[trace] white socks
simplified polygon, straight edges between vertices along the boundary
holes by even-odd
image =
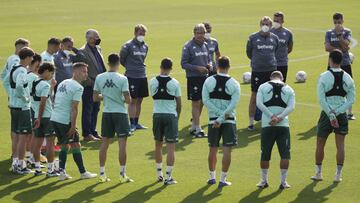
[[[216,179],[216,171],[210,171],[209,174],[209,179],[211,180],[212,179]]]
[[[126,166],[125,165],[121,165],[120,168],[120,175],[124,177],[126,177]]]
[[[254,117],[249,117],[249,126],[254,125]]]
[[[226,182],[227,172],[223,172],[222,170],[220,178],[220,182]]]
[[[100,175],[104,175],[105,173],[105,166],[101,166],[103,167],[100,167]]]
[[[336,175],[341,176],[341,174],[343,166],[342,164],[338,164],[336,170]]]
[[[173,167],[174,166],[167,166],[166,171],[166,179],[169,180],[171,179],[171,175]]]
[[[316,174],[321,174],[322,170],[322,165],[321,164],[319,165],[315,165],[315,168]]]
[[[286,181],[286,180],[288,173],[288,169],[281,169],[281,183],[287,182]]]
[[[261,169],[261,172],[262,182],[267,182],[268,178],[268,169]]]
[[[156,168],[157,176],[159,177],[163,177],[162,168],[162,163],[156,163]]]

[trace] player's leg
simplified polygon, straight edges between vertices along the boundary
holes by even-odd
[[[105,166],[107,155],[108,148],[111,141],[111,138],[106,137],[106,135],[105,134],[101,134],[103,135],[102,141],[99,152],[99,156],[100,172],[100,182],[105,182],[110,181],[109,177],[108,179],[105,172]]]
[[[175,184],[178,182],[174,180],[172,176],[172,171],[174,166],[175,158],[174,151],[175,153],[175,143],[173,143],[167,142],[167,160],[166,177],[165,182],[164,182],[166,185]]]
[[[252,90],[249,103],[249,123],[248,130],[254,130],[254,123],[256,108],[256,92],[253,92]]]
[[[286,181],[288,173],[289,164],[290,156],[290,132],[288,127],[277,127],[278,134],[276,140],[277,145],[279,153],[281,158],[280,163],[280,184],[279,189],[286,189],[291,187]]]
[[[262,128],[261,135],[261,159],[260,163],[261,173],[261,181],[256,186],[260,188],[264,188],[268,187],[268,173],[270,162],[273,145],[275,144],[276,136],[276,132],[273,127],[264,127],[266,128]]]
[[[232,185],[230,184],[232,183],[227,181],[227,176],[231,161],[231,153],[232,147],[224,146],[223,147],[223,152],[222,165],[222,169],[220,177],[219,187],[226,186]]]
[[[221,139],[220,133],[220,129],[218,128],[213,128],[211,123],[208,126],[208,138],[209,148],[208,161],[209,175],[208,184],[215,184],[216,182],[216,172],[217,154],[219,145],[220,137]]]
[[[127,182],[133,182],[133,180],[126,175],[126,171],[127,153],[127,148],[126,150],[127,144],[127,137],[125,136],[123,137],[119,137],[119,154],[120,172],[120,182],[124,183]]]
[[[162,164],[162,154],[163,142],[161,141],[155,140],[155,158],[156,168],[157,178],[158,182],[162,182],[163,181]]]
[[[129,105],[128,104],[128,109],[130,120],[130,122],[131,126],[130,126],[132,131],[136,130],[135,118],[136,116],[136,106],[138,98],[136,98],[132,96],[131,97],[131,101]]]
[[[106,176],[105,168],[105,165],[107,157],[107,153],[111,140],[115,135],[115,125],[122,125],[121,121],[116,120],[116,115],[115,113],[111,113],[103,112],[102,116],[101,129],[101,133],[103,137],[99,152],[99,164],[100,170],[99,181],[102,182],[106,182],[111,180]]]
[[[203,84],[206,78],[204,77],[191,77],[193,78],[188,78],[188,99],[192,101],[192,126],[190,130],[190,134],[194,136],[199,138],[207,136],[202,129],[200,125],[200,118],[203,106],[202,99],[202,90]]]
[[[140,78],[135,80],[137,80],[137,93],[138,99],[136,103],[135,121],[136,129],[146,129],[148,128],[144,126],[139,123],[139,120],[141,112],[141,107],[143,99],[144,98],[149,96],[148,85],[148,83],[147,78]]]
[[[83,179],[87,179],[94,178],[98,175],[96,173],[92,173],[86,170],[84,164],[82,155],[81,150],[81,145],[79,141],[79,136],[77,132],[73,137],[73,139],[70,144],[72,153],[73,155],[73,159],[75,162],[81,175],[80,178]]]
[[[47,175],[48,177],[52,177],[59,176],[58,170],[57,172],[55,169],[54,161],[55,157],[55,152],[54,148],[55,144],[55,135],[53,135],[53,132],[49,132],[49,136],[46,137],[46,151],[48,162],[48,168]]]
[[[223,154],[222,165],[222,169],[220,177],[219,187],[228,186],[232,183],[227,181],[228,171],[230,166],[231,160],[231,155],[232,147],[236,146],[237,144],[236,124],[228,123],[223,123],[220,128],[221,134],[223,138]]]
[[[175,184],[177,183],[172,176],[173,166],[174,168],[175,156],[175,145],[178,141],[178,118],[173,115],[165,115],[167,116],[163,116],[164,130],[164,135],[166,140],[167,150],[167,159],[166,178],[163,184],[168,185]]]
[[[337,151],[336,154],[337,166],[336,170],[335,177],[334,181],[337,182],[341,182],[342,178],[342,170],[345,158],[345,136],[341,134],[337,134],[336,132],[335,137]]]
[[[40,163],[40,152],[41,148],[44,138],[44,136],[42,135],[40,135],[40,130],[38,129],[36,129],[36,136],[34,136],[33,141],[33,145],[34,150],[33,152],[35,163],[35,171],[34,175],[37,176],[42,174]]]

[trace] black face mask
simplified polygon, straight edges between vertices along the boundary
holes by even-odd
[[[101,41],[100,37],[99,40],[98,38],[95,42],[95,45],[99,45]]]

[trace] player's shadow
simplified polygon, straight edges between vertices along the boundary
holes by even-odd
[[[316,136],[317,126],[315,126],[311,128],[305,132],[303,132],[296,135],[299,136],[299,140],[307,140],[314,136]]]
[[[80,180],[67,181],[62,184],[57,184],[63,181],[58,180],[53,182],[41,186],[39,187],[33,187],[37,184],[34,183],[28,186],[28,188],[33,188],[29,190],[27,190],[16,195],[13,199],[20,202],[34,202],[38,201],[42,198],[46,196],[47,194],[60,189],[66,186],[76,182]],[[44,180],[45,180],[45,178],[41,179]]]
[[[210,185],[206,185],[204,186],[195,192],[184,198],[181,202],[182,203],[192,202],[196,202],[198,203],[203,202],[205,203],[215,199],[217,197],[221,195],[221,188],[217,188],[210,193],[208,194],[203,194],[212,186]]]
[[[254,191],[240,200],[239,203],[243,203],[252,202],[252,203],[257,202],[269,202],[274,198],[281,194],[282,190],[277,190],[274,192],[268,195],[261,197],[259,197],[261,192],[264,190],[262,189],[258,189]]]
[[[194,138],[190,135],[189,131],[190,125],[189,125],[187,126],[186,126],[179,131],[179,142],[175,144],[175,151],[184,151],[186,150],[186,146],[191,144],[192,143]],[[149,159],[155,159],[155,151],[153,150],[148,152],[144,155],[148,156]],[[167,152],[167,151],[166,147],[165,147],[162,152],[164,156]],[[203,129],[208,126],[206,125],[200,127]],[[196,138],[197,139],[205,139],[203,138]]]
[[[81,145],[81,150],[85,151],[88,150],[98,150],[100,149],[101,141],[90,141],[90,142],[82,140],[80,141]],[[116,138],[112,138],[110,144],[111,144],[116,141],[117,143],[117,139]]]
[[[149,184],[139,189],[128,194],[128,195],[121,199],[117,201],[112,202],[114,203],[121,203],[140,202],[144,202],[148,201],[155,195],[161,192],[166,186],[161,183],[155,182],[150,184]],[[156,185],[157,184],[161,184],[161,186],[156,188],[156,189],[148,191],[150,190],[148,189]]]
[[[238,141],[238,145],[235,147],[233,148],[243,148],[249,145],[250,143],[260,139],[261,126],[261,122],[257,122],[254,127],[255,127],[255,129],[254,131],[250,131],[246,128],[238,129],[237,131]]]
[[[0,187],[4,185],[8,185],[12,183],[14,181],[24,176],[13,174],[13,173],[9,171],[10,166],[11,166],[12,161],[11,159],[8,159],[0,161]]]
[[[121,183],[116,184],[110,187],[108,187],[102,190],[96,191],[94,191],[94,188],[101,183],[97,183],[87,187],[76,193],[68,198],[64,199],[54,200],[50,203],[64,203],[83,202],[92,202],[94,198],[99,197],[108,193],[113,189],[114,189],[120,185]]]
[[[336,183],[334,183],[323,189],[319,191],[314,191],[314,189],[318,182],[314,181],[308,185],[301,191],[298,194],[296,199],[290,202],[291,203],[300,203],[305,202],[320,203],[324,202],[328,200],[327,196],[332,192],[334,188],[336,188],[338,184]]]

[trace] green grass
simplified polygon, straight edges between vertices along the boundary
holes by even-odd
[[[278,154],[275,146],[270,171],[270,187],[262,191],[256,189],[255,185],[259,179],[259,160],[260,152],[259,131],[247,132],[247,108],[250,91],[249,85],[241,85],[243,95],[237,109],[238,115],[238,132],[239,144],[233,151],[232,161],[229,176],[234,185],[220,191],[214,186],[209,187],[205,183],[208,177],[207,160],[208,147],[206,139],[192,139],[187,135],[190,115],[190,103],[184,99],[184,106],[179,125],[180,139],[176,149],[176,162],[173,175],[179,181],[177,185],[166,187],[155,183],[155,173],[153,155],[154,146],[151,129],[137,132],[128,141],[128,174],[136,181],[131,184],[119,184],[117,180],[119,168],[116,142],[112,143],[109,149],[106,170],[112,181],[101,185],[95,180],[78,181],[78,172],[70,155],[67,164],[68,171],[75,179],[61,182],[53,178],[11,175],[8,171],[10,164],[10,122],[6,96],[4,90],[0,89],[0,133],[1,139],[0,152],[0,202],[146,202],[321,202],[358,202],[360,195],[358,191],[360,163],[358,159],[360,148],[360,127],[357,120],[350,122],[350,132],[346,140],[346,161],[344,171],[344,181],[336,186],[331,182],[335,171],[335,150],[334,137],[330,136],[326,151],[326,155],[323,168],[325,181],[315,184],[309,178],[314,172],[315,127],[320,111],[317,102],[315,89],[318,76],[326,68],[327,60],[323,47],[324,31],[332,26],[332,13],[336,11],[344,12],[346,25],[352,29],[354,38],[360,39],[360,31],[358,10],[360,2],[356,0],[349,0],[345,2],[321,0],[317,1],[305,0],[282,1],[278,0],[267,1],[263,0],[242,1],[232,0],[217,1],[213,0],[201,1],[184,0],[179,2],[160,0],[148,1],[144,0],[134,1],[127,0],[79,1],[2,0],[0,6],[1,31],[0,56],[0,63],[4,65],[6,57],[13,53],[13,43],[16,38],[23,37],[31,39],[31,46],[39,53],[45,49],[47,39],[51,36],[63,37],[69,35],[75,38],[75,46],[80,47],[84,42],[84,31],[89,28],[98,29],[102,38],[102,46],[104,57],[113,52],[118,52],[122,44],[132,36],[134,24],[141,23],[146,24],[149,30],[146,40],[150,48],[149,54],[147,58],[148,74],[152,76],[157,73],[160,61],[165,56],[173,58],[175,65],[173,76],[181,82],[183,95],[186,96],[186,84],[184,72],[180,66],[180,57],[183,44],[192,37],[192,28],[196,23],[206,20],[213,24],[213,36],[219,40],[221,53],[231,57],[233,68],[230,73],[240,81],[243,72],[250,71],[250,67],[242,68],[249,63],[245,53],[245,45],[249,34],[257,30],[260,17],[281,10],[286,13],[286,26],[293,30],[295,43],[294,50],[290,57],[289,83],[296,91],[297,106],[291,117],[292,157],[288,181],[294,187],[281,193],[277,189],[279,181]],[[99,143],[84,143],[82,148],[86,167],[89,171],[98,172],[98,153]],[[151,127],[152,99],[146,98],[143,105],[141,123]],[[308,81],[304,84],[294,84],[294,75],[299,70],[305,70],[308,74]],[[355,81],[359,81],[358,58],[353,66]],[[360,117],[360,107],[357,102],[354,106],[355,116]],[[356,56],[360,56],[359,45],[351,50]],[[205,126],[207,117],[206,112],[202,115],[201,123]],[[320,56],[311,60],[297,60],[313,56]],[[220,152],[217,171],[220,172]]]

